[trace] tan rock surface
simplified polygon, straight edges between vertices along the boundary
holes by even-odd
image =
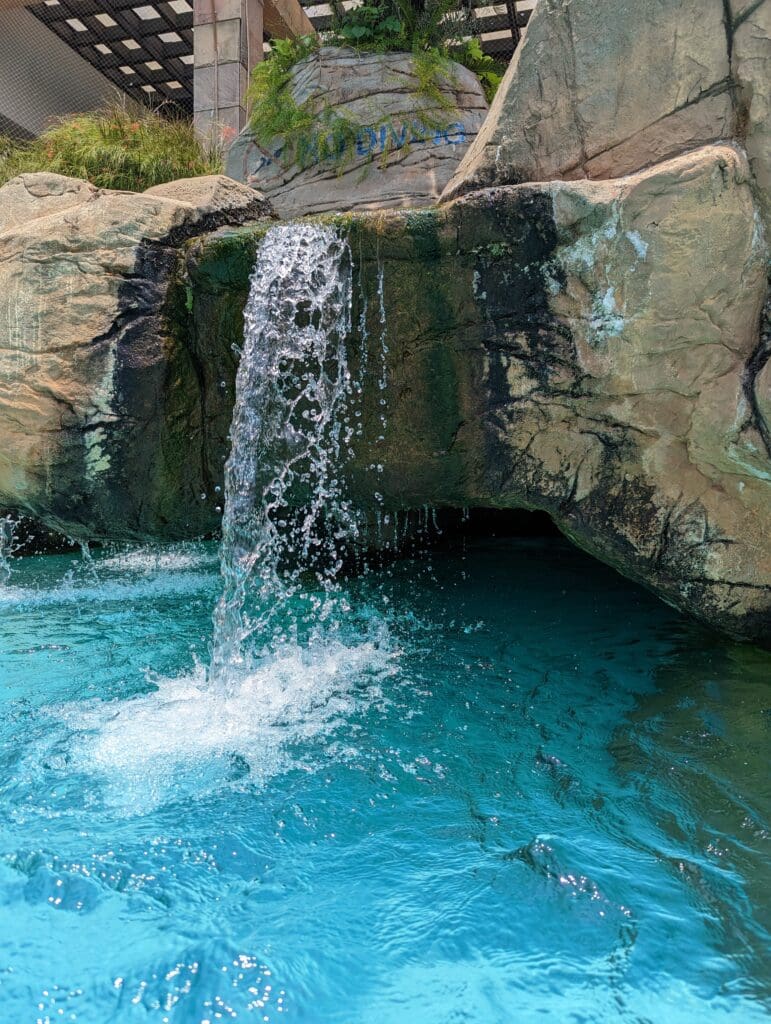
[[[156,196],[169,199],[192,206],[196,211],[196,217],[201,218],[213,213],[221,218],[227,213],[244,213],[250,216],[264,213],[267,206],[263,203],[257,207],[254,190],[229,177],[222,175],[209,175],[176,180],[151,187],[144,192],[144,196]]]
[[[162,460],[156,459],[161,411],[169,400],[162,388],[180,354],[170,350],[161,326],[168,274],[177,256],[169,243],[210,224],[238,222],[266,208],[260,196],[223,178],[204,181],[201,207],[160,195],[105,191],[75,180],[45,173],[15,178],[0,189],[3,228],[0,232],[0,488],[0,505],[22,509],[71,531],[81,525],[96,531],[112,516],[127,518],[141,514],[142,495],[115,501],[116,492],[154,488],[149,475],[163,473]],[[226,197],[239,192],[239,203],[228,202],[220,214],[213,201],[219,190]],[[128,453],[136,442],[136,462]],[[117,449],[124,463],[116,466]]]
[[[436,202],[477,133],[487,113],[487,104],[477,76],[456,63],[441,90],[451,107],[439,109],[417,95],[419,84],[411,54],[359,54],[347,49],[325,48],[298,64],[294,72],[293,95],[299,105],[314,95],[329,109],[364,127],[358,137],[355,154],[340,166],[330,160],[315,162],[311,156],[306,167],[286,166],[280,139],[265,148],[257,147],[248,128],[233,145],[227,159],[227,172],[233,177],[259,188],[270,200],[277,214],[287,218],[334,211],[426,206]]]
[[[0,207],[0,231],[4,232],[18,225],[23,225],[31,220],[61,212],[95,197],[97,191],[96,187],[85,181],[56,174],[44,173],[34,174],[23,174],[6,183],[2,189],[2,203]]]
[[[737,146],[708,146],[626,178],[536,183],[487,189],[436,209],[342,217],[339,230],[349,233],[356,285],[351,366],[366,352],[379,361],[368,370],[362,408],[363,438],[349,471],[352,497],[370,511],[377,491],[380,511],[436,506],[544,509],[579,545],[711,626],[771,645],[771,412],[770,344],[760,331],[767,251],[747,158]],[[0,343],[0,432],[9,441],[0,453],[0,506],[20,509],[84,537],[192,536],[212,528],[211,492],[220,481],[233,396],[234,346],[242,338],[242,309],[261,226],[225,229],[175,249],[195,215],[191,206],[158,196],[98,193],[81,204],[0,233],[0,292],[6,300]]]
[[[540,0],[492,106],[489,117],[444,194],[444,199],[494,184],[560,179],[620,177],[713,141],[735,139],[746,145],[758,183],[766,190],[771,169],[769,153],[771,60],[769,23],[771,2],[737,0],[729,8],[720,0]]]

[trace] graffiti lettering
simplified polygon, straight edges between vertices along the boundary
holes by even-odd
[[[457,122],[438,128],[430,128],[416,119],[408,124],[403,123],[397,127],[391,121],[375,127],[364,127],[357,134],[354,146],[357,157],[373,157],[388,151],[396,151],[408,146],[423,145],[429,142],[436,146],[453,145],[463,145],[467,140],[464,123]],[[324,140],[324,157],[319,156],[319,137],[303,141],[296,155],[296,162],[305,167],[333,160],[343,155],[346,145],[345,139],[332,132]],[[283,147],[279,147],[270,155],[261,153],[256,161],[250,176],[255,175],[281,158]]]

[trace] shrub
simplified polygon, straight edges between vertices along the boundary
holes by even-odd
[[[300,139],[304,134],[314,129],[316,118],[310,104],[297,105],[288,87],[294,65],[319,48],[319,42],[316,36],[305,36],[297,39],[274,39],[271,44],[271,52],[268,58],[256,64],[252,72],[246,98],[251,108],[250,121],[259,139],[270,141],[278,136],[287,139]]]
[[[323,35],[323,44],[352,47],[363,52],[412,52],[418,84],[415,98],[422,102],[422,116],[427,127],[443,127],[442,113],[449,114],[454,106],[442,89],[453,82],[451,60],[463,64],[478,75],[489,102],[505,69],[484,53],[474,33],[474,17],[455,0],[368,0],[334,17],[331,30]],[[251,108],[250,125],[258,142],[266,146],[277,138],[283,139],[283,159],[286,166],[296,162],[301,166],[316,160],[332,160],[340,171],[353,156],[357,138],[363,127],[318,102],[315,95],[297,105],[289,87],[293,65],[317,50],[321,44],[317,37],[309,36],[293,40],[273,40],[271,55],[254,68],[246,98]],[[388,161],[388,149],[384,149],[382,162]]]
[[[359,6],[336,16],[332,28],[331,41],[366,51],[385,52],[397,50],[432,55],[435,79],[441,72],[439,61],[451,59],[466,66],[479,77],[489,101],[493,98],[506,67],[484,53],[476,34],[477,28],[471,9],[460,4],[455,0],[368,0]]]
[[[474,34],[474,24],[472,15],[455,0],[368,0],[363,4],[335,16],[332,29],[332,41],[375,52],[437,50],[444,53],[453,43]]]
[[[101,109],[61,119],[51,125],[41,136],[30,142],[14,142],[8,139],[0,140],[0,184],[21,173],[47,171],[88,180],[98,187],[121,190],[139,191],[174,179],[216,173],[222,170],[222,153],[205,147],[198,138],[191,123],[180,117],[164,117],[159,111],[129,102],[117,101]]]

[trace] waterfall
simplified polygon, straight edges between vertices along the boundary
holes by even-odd
[[[110,699],[70,704],[59,710],[77,736],[72,763],[99,772],[115,805],[143,811],[187,791],[195,795],[249,779],[251,785],[317,756],[327,763],[336,729],[382,697],[381,682],[396,673],[400,650],[392,642],[387,597],[343,581],[340,571],[350,542],[361,544],[359,519],[346,497],[341,473],[362,431],[366,352],[357,353],[353,375],[346,356],[352,316],[352,262],[348,245],[331,227],[294,223],[269,229],[257,253],[244,320],[244,334],[231,428],[231,451],[225,467],[225,495],[220,563],[222,583],[207,666],[195,658],[192,668],[180,675],[149,674],[153,686],[117,707]],[[350,736],[346,736],[346,757],[352,748]]]
[[[215,613],[210,679],[217,688],[229,691],[252,659],[291,641],[299,619],[318,622],[328,618],[344,544],[357,533],[357,519],[343,492],[339,471],[353,436],[349,401],[354,389],[345,351],[351,327],[352,272],[349,248],[332,227],[314,224],[292,224],[270,228],[259,248],[245,312],[244,342],[237,376],[235,405],[231,427],[231,452],[226,464],[221,559],[223,592]],[[287,627],[286,608],[291,604],[299,608]],[[257,611],[250,613],[250,596]]]
[[[17,524],[15,520],[10,516],[0,517],[0,583],[6,583],[9,579],[11,575],[11,559],[16,549],[15,536]]]

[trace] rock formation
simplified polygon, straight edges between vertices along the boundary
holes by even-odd
[[[49,525],[80,536],[116,535],[135,536],[180,532],[180,516],[189,530],[199,532],[212,520],[199,512],[196,494],[206,477],[182,480],[173,467],[186,458],[200,410],[199,370],[189,350],[165,331],[164,313],[169,272],[176,265],[178,244],[191,234],[265,213],[268,207],[259,194],[224,177],[197,178],[156,187],[143,194],[101,191],[82,181],[45,173],[22,175],[0,188],[0,438],[0,506],[28,512]]]
[[[341,217],[340,230],[349,233],[358,289],[353,319],[367,330],[351,339],[351,363],[369,353],[362,413],[365,441],[349,470],[351,489],[360,506],[389,511],[424,506],[544,509],[580,546],[699,618],[732,634],[771,643],[771,480],[769,369],[758,329],[764,297],[766,249],[745,156],[739,148],[725,145],[705,147],[630,177],[604,182],[576,181],[501,187],[474,193],[438,210]],[[243,265],[252,231],[248,227],[190,244],[186,272],[195,299],[182,332],[200,347],[211,322],[222,325],[238,284],[228,273]],[[211,375],[228,372],[222,354],[213,357]],[[385,411],[378,381],[386,374]],[[380,294],[387,312],[385,328],[380,321]]]
[[[490,185],[577,178],[605,179],[623,176],[714,140],[736,139],[745,145],[756,180],[768,198],[771,163],[771,2],[762,0],[539,0],[526,32],[494,100],[489,117],[445,192],[447,198]]]
[[[308,148],[296,163],[287,162],[283,139],[277,139],[264,148],[257,144],[249,128],[244,130],[229,151],[227,173],[265,193],[279,217],[290,218],[333,211],[428,206],[437,201],[483,123],[488,108],[480,82],[474,74],[460,64],[453,64],[438,86],[445,106],[420,94],[420,82],[412,53],[365,54],[346,49],[326,47],[295,65],[291,88],[298,106],[314,96],[331,116],[344,118],[351,124],[360,126],[351,152],[340,161],[326,158]]]
[[[580,546],[712,627],[771,646],[771,331],[761,325],[766,290],[769,147],[768,0],[541,0],[483,131],[437,209],[342,213],[332,218],[350,242],[356,288],[349,361],[356,371],[367,352],[361,437],[347,473],[352,495],[367,512],[435,506],[542,509]],[[221,178],[170,184],[141,195],[104,193],[71,179],[32,174],[0,189],[0,504],[76,536],[120,539],[193,536],[216,529],[247,283],[268,210],[254,191]]]
[[[383,464],[383,474],[362,473],[356,484],[362,495],[377,489],[392,503],[415,507],[422,499],[450,505],[543,508],[578,545],[654,589],[669,602],[735,635],[771,641],[771,468],[768,375],[758,330],[765,289],[765,247],[743,153],[723,146],[708,147],[630,177],[609,182],[563,182],[509,186],[473,194],[444,209],[432,222],[382,221],[369,248],[358,239],[355,246],[384,267],[390,360],[387,443],[368,451],[359,465]]]

